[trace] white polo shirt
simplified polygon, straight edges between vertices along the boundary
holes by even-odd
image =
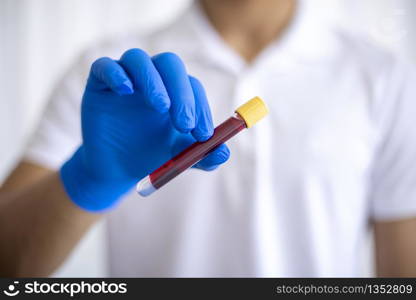
[[[132,35],[91,49],[71,70],[56,89],[26,154],[26,159],[51,169],[58,169],[81,142],[79,108],[88,70],[92,62],[101,55],[118,59],[125,50],[135,47],[144,49],[152,55],[166,51],[176,52],[183,59],[190,74],[200,79],[206,88],[216,125],[226,119],[239,104],[256,95],[261,96],[269,105],[270,115],[252,128],[241,133],[228,143],[231,150],[231,160],[214,172],[189,170],[145,200],[132,191],[108,217],[109,263],[111,276],[361,276],[360,250],[372,219],[387,220],[416,216],[416,132],[414,122],[416,115],[416,79],[414,70],[360,37],[339,29],[319,16],[307,2],[300,2],[295,18],[282,38],[265,49],[253,63],[248,65],[224,43],[207,21],[198,7],[194,6],[170,26],[146,37]]]

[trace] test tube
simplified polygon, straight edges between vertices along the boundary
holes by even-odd
[[[255,97],[250,100],[236,109],[235,114],[215,128],[212,137],[203,142],[196,142],[191,145],[180,153],[154,171],[149,175],[140,180],[137,185],[137,192],[142,196],[148,196],[161,187],[208,155],[214,149],[234,136],[243,129],[252,127],[258,121],[264,117],[268,112],[267,107],[260,97]]]

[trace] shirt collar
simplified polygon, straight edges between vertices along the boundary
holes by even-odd
[[[256,59],[251,63],[247,64],[242,57],[231,48],[225,42],[209,22],[198,2],[194,3],[182,19],[187,24],[181,24],[191,28],[194,38],[194,44],[193,51],[197,51],[196,55],[232,73],[238,74],[245,70],[261,67],[289,67],[300,64],[304,64],[327,58],[334,49],[335,44],[331,31],[332,25],[330,21],[318,7],[309,0],[297,0],[296,11],[293,18],[283,34],[262,51]]]

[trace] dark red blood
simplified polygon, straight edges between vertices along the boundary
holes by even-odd
[[[205,157],[218,146],[228,140],[246,127],[245,121],[237,117],[231,117],[215,128],[213,136],[205,142],[196,142],[157,169],[150,175],[150,179],[154,187],[158,189],[175,177]]]

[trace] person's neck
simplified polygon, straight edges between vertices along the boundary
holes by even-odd
[[[260,52],[270,43],[278,38],[290,22],[294,13],[296,4],[296,0],[200,0],[201,5],[210,22],[230,47],[237,51],[247,62],[253,61]]]

